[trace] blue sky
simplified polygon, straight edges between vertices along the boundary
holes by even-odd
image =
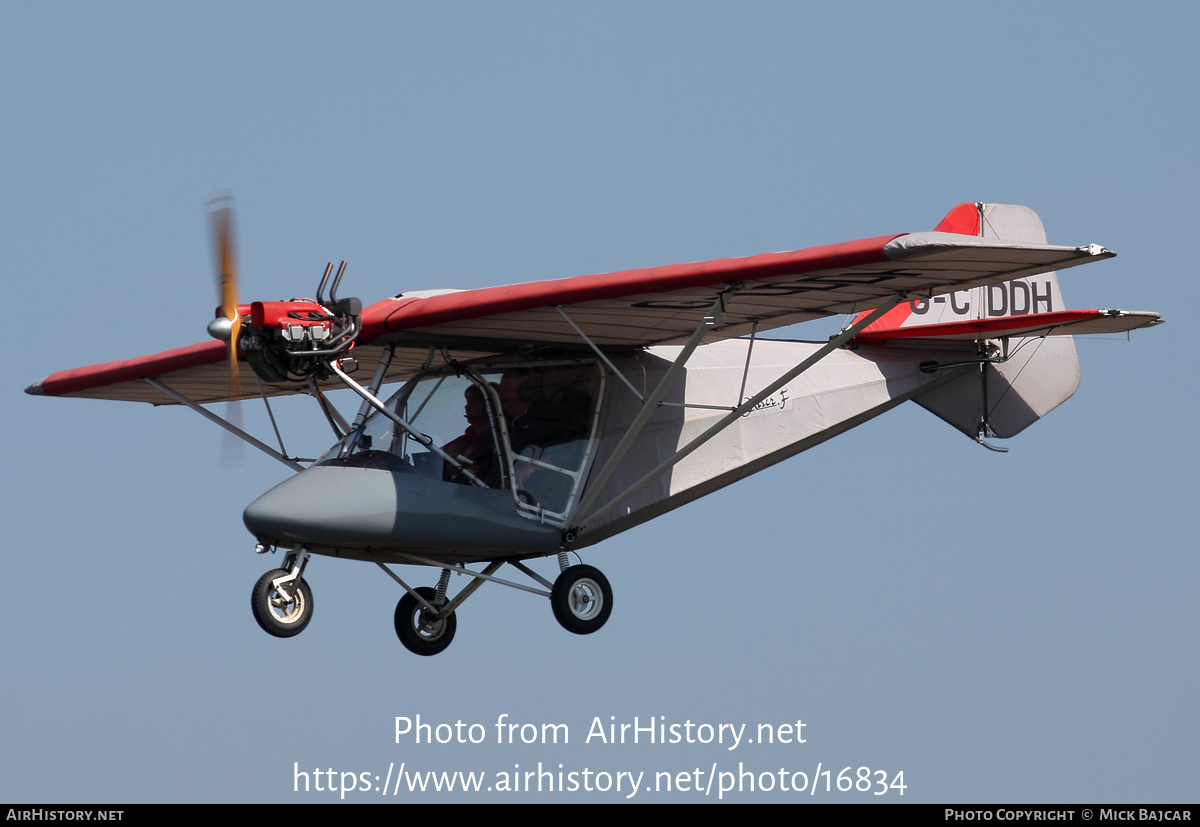
[[[5,419],[11,443],[0,477],[6,532],[0,586],[0,800],[53,801],[330,801],[329,793],[294,794],[294,766],[383,775],[389,767],[493,773],[563,763],[566,771],[705,771],[858,768],[905,773],[905,801],[1195,801],[1197,379],[1185,331],[1198,294],[1190,252],[1197,173],[1197,11],[1185,3],[968,6],[737,4],[6,4],[0,5],[0,245],[10,300]],[[930,228],[959,201],[1027,204],[1041,215],[1053,244],[1104,243],[1120,256],[1061,276],[1069,305],[1162,311],[1169,325],[1079,344],[1083,381],[1076,396],[994,456],[917,407],[907,405],[844,436],[586,552],[614,585],[616,609],[604,631],[584,639],[563,632],[538,598],[486,587],[460,610],[456,643],[436,659],[411,656],[390,628],[399,589],[368,564],[318,559],[309,568],[316,614],[303,636],[282,642],[260,632],[247,606],[251,586],[270,563],[255,556],[240,511],[286,472],[269,458],[248,454],[240,470],[220,467],[221,434],[188,410],[25,396],[25,385],[56,370],[199,342],[215,302],[203,202],[223,186],[237,192],[245,300],[310,294],[327,260],[350,260],[343,291],[370,301],[404,290],[483,286],[771,251]],[[721,724],[805,722],[805,745],[605,745],[583,742],[593,718]],[[570,745],[396,745],[395,716],[434,722],[569,724]],[[297,400],[279,412],[300,450],[321,451],[330,439],[318,413]],[[471,794],[465,800],[622,800],[616,792]],[[901,800],[897,794],[823,792],[810,800]],[[697,793],[639,793],[639,800],[701,800]],[[779,790],[731,800],[802,800]],[[269,434],[265,416],[248,408],[249,426]]]

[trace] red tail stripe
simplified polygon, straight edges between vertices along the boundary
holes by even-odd
[[[980,220],[978,206],[974,203],[962,203],[953,208],[937,226],[934,231],[953,233],[974,236],[980,235]]]

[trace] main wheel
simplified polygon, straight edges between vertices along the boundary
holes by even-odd
[[[401,642],[409,651],[422,656],[430,656],[440,653],[448,647],[452,641],[456,630],[456,616],[453,612],[446,616],[439,618],[432,614],[410,594],[406,592],[397,605],[394,617],[395,630]],[[437,592],[431,587],[418,587],[415,591],[430,604],[434,604]]]
[[[599,570],[587,565],[575,565],[561,572],[554,584],[551,594],[551,604],[555,617],[564,628],[573,633],[582,635],[596,632],[605,624],[611,614],[613,599],[611,588],[606,578]]]
[[[309,586],[302,578],[284,587],[292,595],[289,599],[273,585],[273,581],[291,573],[282,569],[277,569],[265,573],[254,586],[251,606],[254,617],[263,630],[276,637],[291,637],[303,631],[311,620],[313,608],[313,598]]]

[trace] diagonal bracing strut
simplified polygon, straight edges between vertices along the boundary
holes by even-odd
[[[807,358],[736,408],[657,467],[607,503],[589,514],[577,530],[581,530],[589,522],[617,507],[633,496],[655,479],[707,442],[784,385],[819,362],[832,351],[837,349],[906,298],[904,295],[897,295],[877,308],[859,322],[844,330]],[[591,488],[588,504],[594,499],[606,477]],[[575,514],[582,514],[585,503],[581,503]]]
[[[740,283],[728,285],[720,294],[653,392],[645,399],[642,409],[606,462],[575,509],[575,513],[581,513],[592,504],[603,485],[615,470],[642,430],[657,409],[661,400],[674,384],[692,354],[704,338],[714,327],[718,316],[724,314],[726,301],[739,289]]]
[[[645,397],[637,389],[611,361],[608,357],[564,311],[562,306],[558,305],[555,309],[559,312],[572,328],[598,356],[610,370],[615,375],[626,385],[639,401],[645,403]]]
[[[490,562],[481,572],[473,571],[460,564],[450,564],[407,554],[400,555],[416,564],[440,568],[444,574],[451,573],[471,577],[472,581],[439,609],[428,602],[402,579],[377,558],[372,561],[401,586],[422,606],[433,613],[443,617],[452,613],[472,594],[486,582],[493,582],[544,597],[550,597],[553,585],[516,560],[502,560]],[[503,566],[506,561],[547,588],[539,589],[494,576],[495,572]]]
[[[231,433],[296,471],[305,470],[303,466],[271,448],[239,428],[203,407],[189,398],[153,378],[143,378],[142,381],[152,386],[205,417]]]

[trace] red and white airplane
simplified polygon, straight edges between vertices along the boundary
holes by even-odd
[[[454,638],[457,608],[484,582],[496,582],[549,597],[556,619],[571,632],[588,635],[604,625],[614,605],[610,584],[598,569],[569,561],[580,550],[792,456],[911,399],[992,450],[986,439],[1013,437],[1073,394],[1080,376],[1072,334],[1124,332],[1160,322],[1157,313],[1066,309],[1055,272],[1115,255],[1101,246],[1049,246],[1038,215],[1025,207],[969,203],[956,206],[933,232],[889,235],[802,250],[467,291],[441,290],[401,293],[364,308],[357,299],[336,297],[345,262],[325,299],[331,264],[314,298],[238,305],[230,210],[213,211],[223,306],[208,331],[217,339],[149,356],[58,372],[28,387],[30,394],[187,405],[297,472],[247,507],[243,518],[260,552],[284,549],[283,563],[254,585],[252,609],[263,630],[283,638],[300,633],[312,618],[312,593],[302,575],[313,554],[374,562],[404,588],[394,620],[401,643],[420,656],[440,653]],[[301,461],[254,438],[201,404],[256,398],[299,393],[314,397],[338,440],[320,459]],[[767,330],[846,313],[844,329],[826,342],[761,339]],[[389,567],[399,563],[438,569],[437,587],[412,587]],[[344,418],[324,394],[333,388],[348,388],[362,401],[353,417]],[[552,582],[528,567],[526,560],[556,555],[560,571]],[[451,572],[470,580],[455,596],[446,594]],[[496,577],[506,563],[533,584]],[[385,397],[383,386],[399,382],[400,389]]]

